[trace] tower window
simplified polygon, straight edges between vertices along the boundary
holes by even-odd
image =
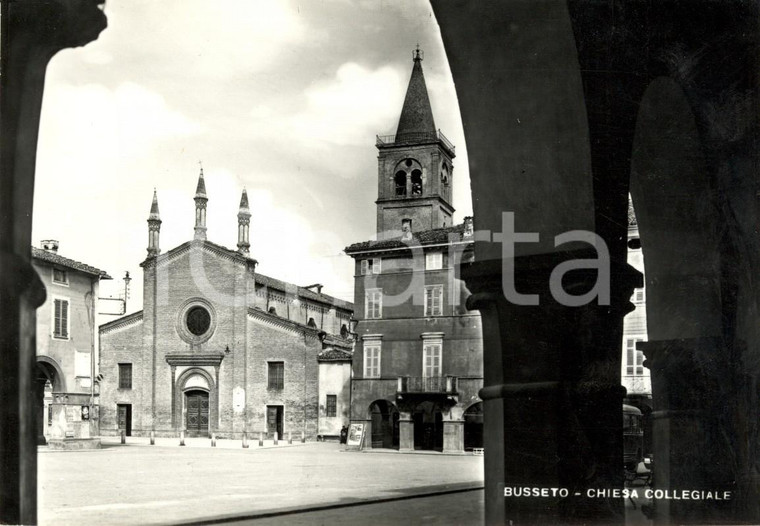
[[[413,170],[411,175],[412,187],[412,195],[422,195],[423,191],[422,182],[422,172],[419,170]]]
[[[398,171],[394,177],[395,187],[395,196],[406,196],[406,173],[402,171]]]

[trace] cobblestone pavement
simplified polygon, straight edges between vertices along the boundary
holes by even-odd
[[[194,520],[251,517],[257,514],[425,494],[483,486],[483,457],[466,455],[416,454],[344,452],[337,443],[312,443],[258,447],[258,441],[252,441],[250,449],[242,449],[240,441],[219,440],[216,448],[211,448],[208,440],[188,439],[184,448],[174,439],[157,439],[155,446],[149,446],[147,439],[128,439],[128,445],[120,445],[118,439],[105,442],[103,449],[88,451],[48,451],[42,448],[39,455],[39,522],[43,525],[88,525],[165,524],[190,522]]]

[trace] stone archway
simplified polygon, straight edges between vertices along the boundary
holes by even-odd
[[[45,356],[38,356],[36,363],[35,387],[34,391],[35,403],[35,418],[37,433],[37,444],[42,445],[47,444],[47,440],[46,435],[50,435],[48,427],[49,420],[48,415],[50,400],[46,403],[45,399],[46,391],[49,391],[51,395],[54,393],[61,393],[65,392],[65,378],[59,364],[52,358]]]
[[[370,421],[369,440],[372,448],[398,449],[399,445],[399,412],[393,403],[386,400],[376,400],[370,404],[368,411],[368,420]]]
[[[175,382],[172,419],[175,428],[187,430],[188,436],[208,436],[218,428],[218,386],[211,374],[203,368],[197,367],[191,367],[179,375]]]
[[[470,450],[477,448],[483,448],[483,402],[475,402],[466,409],[463,414],[464,422],[464,450]]]

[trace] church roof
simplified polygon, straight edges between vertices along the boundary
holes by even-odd
[[[44,250],[32,246],[32,257],[35,259],[47,262],[55,265],[62,266],[88,274],[98,276],[102,279],[112,279],[112,277],[107,274],[107,272],[83,263],[62,256],[54,252]]]
[[[346,248],[345,252],[350,255],[354,253],[384,249],[405,248],[413,246],[437,245],[463,241],[464,223],[453,226],[427,230],[412,233],[412,240],[408,241],[402,241],[400,236],[395,238],[379,240],[372,240],[355,243]]]
[[[333,305],[342,308],[352,311],[354,307],[352,303],[336,298],[326,294],[318,293],[310,289],[291,284],[287,282],[274,278],[265,275],[257,272],[255,278],[255,282],[264,286],[286,292],[296,290],[299,297]]]
[[[414,136],[425,137],[437,134],[422,68],[420,53],[418,49],[414,57],[414,63],[412,71],[396,133],[396,141],[414,140]]]

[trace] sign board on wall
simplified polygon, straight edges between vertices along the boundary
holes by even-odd
[[[352,423],[349,428],[347,441],[347,445],[361,448],[364,430],[364,423]]]

